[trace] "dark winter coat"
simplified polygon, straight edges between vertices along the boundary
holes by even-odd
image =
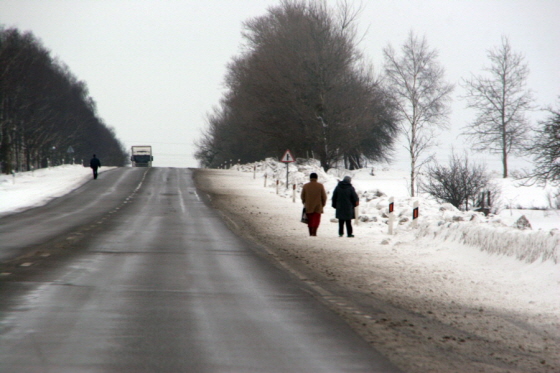
[[[90,166],[92,169],[96,169],[102,166],[99,159],[95,157],[90,160]]]
[[[332,207],[336,209],[336,218],[340,220],[350,220],[355,218],[355,208],[358,204],[359,198],[354,188],[350,182],[342,180],[344,181],[339,182],[333,193],[332,200]]]

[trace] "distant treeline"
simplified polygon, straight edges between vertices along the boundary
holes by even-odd
[[[66,163],[88,161],[95,152],[102,160],[104,165],[124,166],[127,156],[123,144],[117,139],[113,130],[107,127],[97,115],[95,101],[89,96],[86,84],[76,78],[65,64],[52,57],[50,53],[32,33],[28,32],[23,33],[14,28],[6,29],[0,26],[0,164],[2,172],[22,171]]]

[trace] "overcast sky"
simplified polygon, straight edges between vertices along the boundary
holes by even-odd
[[[0,0],[0,24],[31,32],[81,80],[86,81],[91,96],[97,102],[99,116],[116,131],[117,136],[126,146],[148,144],[154,147],[155,166],[196,167],[193,142],[204,128],[206,115],[221,99],[226,65],[240,51],[242,24],[247,19],[265,14],[268,7],[278,4],[276,0]],[[427,39],[429,46],[440,51],[439,60],[446,70],[447,79],[454,84],[489,65],[487,50],[499,45],[502,35],[508,37],[514,51],[524,54],[531,70],[528,85],[534,92],[538,105],[559,107],[560,82],[560,0],[392,0],[358,1],[364,8],[359,19],[360,29],[367,34],[359,46],[378,71],[382,69],[382,49],[390,44],[398,50],[411,30]],[[460,150],[465,145],[463,139],[456,139],[457,135],[473,116],[459,97],[463,92],[459,85],[454,92],[453,112],[450,118],[451,129],[442,135],[438,156],[444,162],[452,146]],[[484,156],[490,166],[499,165],[499,156]],[[399,154],[398,162],[406,166],[407,158]],[[543,113],[534,113],[534,119],[542,117]]]

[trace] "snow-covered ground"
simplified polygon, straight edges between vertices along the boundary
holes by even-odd
[[[211,170],[203,179],[216,194],[219,208],[230,211],[234,225],[239,224],[260,242],[271,248],[271,255],[296,261],[329,278],[347,289],[352,294],[363,294],[363,300],[370,295],[422,316],[405,332],[394,331],[387,335],[381,325],[402,325],[404,321],[382,316],[372,322],[363,319],[357,323],[376,336],[374,345],[409,372],[438,371],[522,372],[535,371],[558,371],[560,361],[560,210],[509,210],[505,206],[520,208],[545,207],[555,188],[525,187],[512,180],[495,180],[502,184],[501,197],[503,207],[498,214],[487,217],[478,213],[459,211],[449,205],[441,205],[427,198],[408,198],[406,171],[386,170],[362,170],[355,172],[330,170],[327,174],[314,164],[289,165],[289,187],[285,188],[286,166],[269,160],[257,164],[236,166],[231,170]],[[339,179],[349,173],[360,196],[359,222],[354,224],[354,238],[339,237],[334,210],[327,204],[317,237],[309,237],[305,226],[299,222],[302,207],[299,197],[299,187],[308,180],[309,172],[316,172],[330,196]],[[390,196],[395,198],[395,212],[398,216],[393,235],[389,235],[386,214]],[[433,319],[442,323],[465,333],[462,338],[455,334],[439,335],[427,321]],[[489,359],[507,361],[509,368],[497,368],[474,364]],[[420,211],[418,227],[413,229],[411,222],[413,201],[419,201]],[[521,230],[512,226],[524,214],[531,224],[533,229]],[[395,345],[384,350],[379,338],[394,341]],[[459,355],[434,352],[449,350],[459,351]],[[476,343],[460,342],[476,336]],[[457,356],[464,356],[469,362],[464,365]],[[293,182],[298,185],[293,203]],[[435,349],[428,353],[426,342]],[[460,341],[448,344],[449,339]]]
[[[29,172],[16,173],[15,175],[0,175],[0,216],[24,210],[29,208],[43,205],[47,203],[52,199],[64,195],[80,186],[84,183],[92,178],[92,169],[81,165],[64,165],[55,167],[40,169]],[[100,167],[99,174],[112,168],[113,167]]]
[[[485,301],[485,306],[537,313],[545,311],[556,316],[560,326],[560,209],[550,209],[551,196],[559,190],[553,187],[525,186],[513,179],[501,180],[498,176],[495,181],[501,188],[499,213],[486,217],[481,213],[459,211],[449,204],[439,204],[427,197],[409,198],[407,172],[391,170],[365,169],[357,171],[330,170],[327,174],[312,162],[301,165],[290,164],[289,183],[292,187],[285,188],[286,166],[271,160],[233,168],[239,171],[238,181],[249,188],[263,211],[268,210],[271,199],[284,199],[285,207],[281,211],[288,211],[297,227],[297,217],[301,207],[299,192],[301,185],[308,180],[309,172],[317,172],[330,197],[338,181],[348,174],[360,197],[359,221],[354,223],[355,239],[338,238],[334,208],[327,204],[319,233],[329,238],[318,242],[324,250],[335,252],[337,257],[351,249],[361,257],[353,262],[357,271],[372,264],[366,259],[373,251],[384,250],[395,253],[391,259],[406,262],[406,266],[424,274],[423,287],[454,293],[467,304]],[[388,234],[387,216],[389,197],[394,197],[396,219],[393,236]],[[412,226],[412,210],[414,201],[418,201],[420,214],[417,229]],[[524,214],[533,229],[519,229],[515,227],[517,221]],[[293,201],[293,183],[297,185],[295,204]],[[280,230],[291,231],[284,224],[278,224]],[[267,188],[264,188],[264,175],[267,175]],[[279,216],[279,220],[286,221],[289,217]],[[279,180],[277,193],[275,178]],[[301,235],[306,231],[298,227]],[[280,211],[276,205],[273,211]]]
[[[255,164],[236,166],[231,170],[215,170],[208,176],[214,190],[235,191],[235,199],[230,203],[231,209],[241,211],[265,229],[270,240],[285,240],[292,253],[303,261],[334,275],[340,283],[354,284],[359,288],[367,288],[400,304],[412,298],[421,301],[414,305],[415,312],[437,318],[491,341],[524,347],[528,344],[538,353],[549,354],[560,353],[560,346],[555,342],[560,336],[560,210],[549,208],[556,189],[521,185],[513,180],[496,180],[501,186],[501,209],[498,214],[487,217],[477,213],[460,211],[447,204],[441,205],[427,198],[408,198],[406,171],[376,169],[373,176],[371,170],[322,172],[315,164],[290,165],[290,188],[285,188],[286,166],[269,160]],[[301,210],[299,189],[311,172],[317,172],[330,195],[338,180],[349,173],[360,196],[359,221],[354,223],[355,238],[338,238],[333,209],[327,205],[317,237],[309,237],[303,224],[298,221]],[[43,204],[74,189],[91,178],[91,169],[80,166],[62,166],[9,176],[0,176],[0,215]],[[485,310],[514,315],[525,323],[547,331],[552,338],[545,342],[536,340],[525,330],[508,328],[495,319],[484,327],[465,315],[458,317],[453,308]],[[393,235],[388,235],[387,210],[389,197],[394,197],[397,218]],[[513,226],[521,215],[526,215],[533,229],[521,230]],[[419,201],[420,213],[417,228],[411,224],[413,201]],[[293,202],[293,182],[297,185],[296,202]],[[280,182],[277,194],[276,179]],[[560,364],[557,356],[553,363]]]
[[[482,280],[483,272],[496,274],[496,271],[480,271],[481,265],[503,269],[503,278],[510,278],[515,283],[504,283],[504,293],[521,287],[517,286],[519,270],[523,273],[524,284],[529,288],[539,289],[538,294],[531,290],[530,298],[540,297],[544,300],[552,300],[556,307],[560,306],[560,210],[550,209],[550,200],[556,189],[551,187],[523,186],[511,179],[497,180],[501,185],[501,208],[499,214],[486,218],[478,213],[462,212],[447,204],[440,205],[427,198],[409,198],[407,187],[407,171],[375,170],[373,175],[370,169],[355,171],[331,171],[326,173],[312,163],[298,166],[290,164],[290,188],[285,188],[285,165],[269,160],[265,162],[233,167],[238,171],[239,182],[259,189],[262,195],[257,197],[265,210],[271,194],[276,194],[275,179],[279,176],[278,198],[294,211],[299,212],[299,188],[307,180],[309,172],[316,172],[330,195],[339,180],[346,175],[352,176],[352,182],[361,198],[359,210],[360,221],[354,224],[357,240],[365,251],[368,245],[362,240],[384,241],[391,246],[423,238],[431,244],[425,246],[432,255],[422,254],[425,260],[432,259],[430,266],[440,265],[448,269],[451,262],[458,262],[465,276]],[[91,179],[91,169],[78,165],[66,165],[33,171],[0,176],[0,216],[44,204],[75,189]],[[329,220],[334,221],[334,211],[328,203],[323,219],[321,234],[335,236],[337,225],[329,226]],[[387,216],[389,197],[394,197],[396,218],[393,236],[388,235]],[[411,222],[413,201],[420,201],[420,215],[417,228],[413,230]],[[522,214],[526,216],[532,226],[531,230],[520,230],[513,227]],[[297,183],[296,199],[298,203],[293,203],[292,183]],[[535,251],[534,245],[539,245],[539,251],[529,256],[523,254]],[[332,250],[336,250],[341,241],[334,240]],[[526,246],[518,248],[515,241],[521,241]],[[473,273],[466,273],[467,268],[472,268]],[[264,187],[265,173],[268,186]],[[517,256],[524,260],[511,260]],[[100,172],[110,169],[105,167]],[[474,236],[469,241],[468,235]]]

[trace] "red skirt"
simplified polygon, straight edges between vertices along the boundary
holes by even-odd
[[[319,226],[320,225],[321,215],[320,213],[307,213],[308,222],[308,226],[312,228],[315,228]]]

